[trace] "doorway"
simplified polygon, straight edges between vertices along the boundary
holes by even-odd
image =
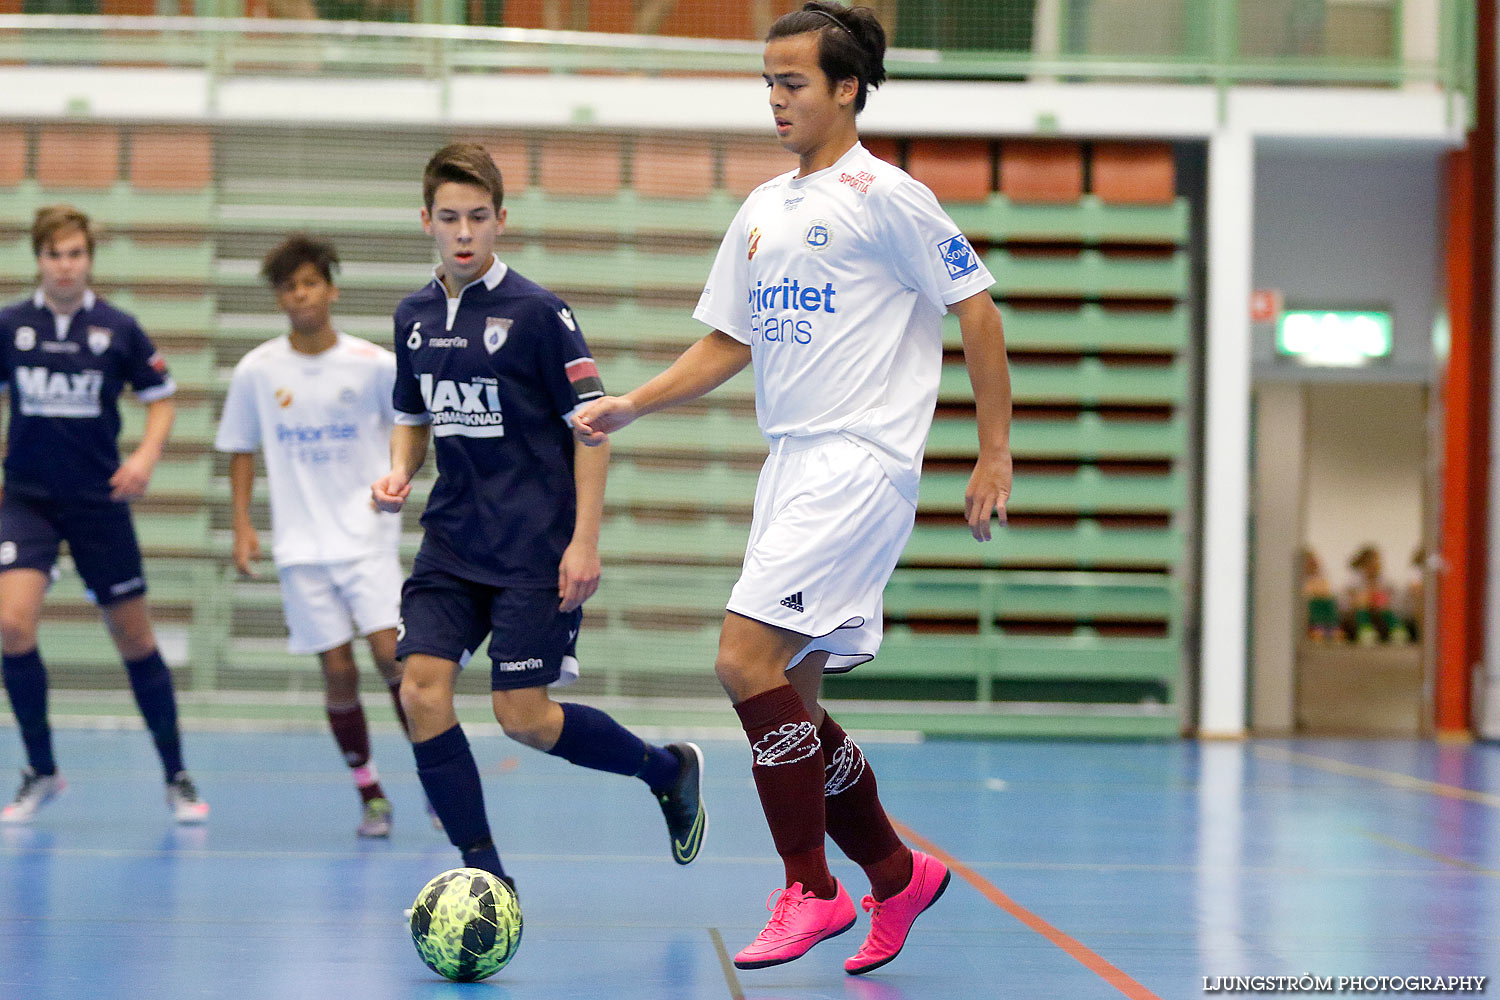
[[[1349,736],[1419,736],[1428,730],[1424,678],[1428,426],[1428,388],[1413,383],[1279,382],[1256,387],[1255,533],[1253,723],[1257,731]]]

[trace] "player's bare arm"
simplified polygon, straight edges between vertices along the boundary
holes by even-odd
[[[396,424],[392,430],[391,443],[391,470],[372,484],[372,497],[377,510],[393,513],[401,510],[410,494],[412,478],[421,467],[425,459],[429,437],[429,426],[425,424],[418,425]]]
[[[255,471],[253,452],[237,452],[230,455],[229,468],[233,529],[232,560],[239,573],[246,577],[253,577],[257,575],[252,564],[261,557],[258,535],[251,521],[250,507]]]
[[[111,500],[124,501],[136,499],[144,495],[155,466],[162,454],[175,418],[175,405],[169,397],[152,401],[146,405],[145,429],[140,444],[122,463],[109,480]]]
[[[559,584],[560,611],[569,612],[580,606],[597,591],[602,571],[598,549],[609,454],[608,442],[598,447],[589,447],[580,442],[575,445],[574,475],[577,503],[574,533],[559,563]]]
[[[1007,502],[1012,488],[1012,462],[1010,448],[1010,430],[1012,403],[1011,387],[1001,317],[987,289],[949,306],[959,319],[966,363],[975,397],[979,442],[979,454],[965,494],[965,515],[974,539],[981,541],[990,541],[992,513],[1004,524]]]
[[[667,369],[636,389],[620,397],[607,396],[595,401],[573,418],[575,436],[581,443],[592,446],[604,443],[608,434],[621,429],[641,416],[698,398],[720,385],[745,368],[751,361],[750,347],[717,330],[708,334],[688,349]]]

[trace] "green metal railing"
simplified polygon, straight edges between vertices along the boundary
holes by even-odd
[[[1012,0],[967,6],[997,10],[1011,28],[987,33],[953,0],[932,3],[896,6],[896,31],[887,66],[893,77],[1149,81],[1227,86],[1248,83],[1402,87],[1422,85],[1472,95],[1474,58],[1474,0],[1431,0],[1433,23],[1406,31],[1404,0],[1328,7],[1320,0],[1141,0],[1139,11],[1147,24],[1120,33],[1103,13],[1135,7],[1074,0]],[[386,74],[432,76],[508,70],[663,72],[701,71],[759,73],[761,44],[757,41],[459,25],[466,8],[454,0],[417,0],[409,24],[328,20],[291,21],[241,17],[244,0],[196,0],[197,17],[111,17],[41,14],[0,16],[0,60],[38,65],[167,64],[227,73]],[[1349,9],[1377,14],[1369,22],[1339,23],[1331,12]],[[955,48],[987,42],[1009,48]],[[938,17],[946,6],[955,9],[946,21]]]

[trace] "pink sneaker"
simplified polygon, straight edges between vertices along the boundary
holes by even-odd
[[[857,953],[843,963],[847,974],[854,975],[868,973],[894,960],[901,951],[914,920],[942,896],[950,881],[952,875],[942,861],[913,849],[913,873],[911,881],[905,889],[884,901],[877,901],[871,896],[864,896],[862,907],[871,913],[871,927],[864,943]]]
[[[842,934],[855,924],[856,915],[852,901],[841,884],[836,883],[837,893],[832,900],[821,899],[805,891],[800,882],[773,892],[766,902],[773,914],[765,927],[752,943],[735,956],[734,965],[741,969],[756,969],[778,965],[799,958],[820,941]],[[772,909],[771,901],[779,892],[780,896]]]

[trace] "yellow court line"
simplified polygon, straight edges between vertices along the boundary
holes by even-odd
[[[735,970],[720,933],[716,927],[709,927],[708,931],[716,950],[730,994],[732,1000],[745,1000],[745,995],[737,977]]]
[[[1500,872],[1465,860],[1430,850],[1369,831],[1360,831],[1363,835],[1381,844],[1403,852],[1418,856],[1474,874],[1490,877],[1500,877]]]
[[[1500,809],[1500,795],[1417,778],[1397,772],[1347,763],[1339,760],[1302,752],[1270,747],[1254,747],[1256,756],[1303,764],[1330,773],[1371,780],[1394,788],[1483,805],[1492,808]]]

